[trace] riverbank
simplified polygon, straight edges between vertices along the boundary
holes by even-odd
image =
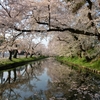
[[[0,59],[0,70],[4,70],[14,68],[12,67],[16,67],[22,65],[23,65],[29,62],[38,60],[46,58],[45,56],[41,56],[37,57],[30,57],[26,58],[24,57],[15,59],[14,57],[12,60],[6,59],[8,58],[2,59]]]
[[[56,61],[57,60],[60,62],[68,65],[75,68],[76,69],[82,70],[83,69],[87,71],[89,71],[93,73],[100,74],[100,59],[99,59],[96,61],[90,62],[86,62],[85,58],[81,58],[75,57],[71,58],[73,57],[65,57],[61,56],[63,57],[56,57]]]

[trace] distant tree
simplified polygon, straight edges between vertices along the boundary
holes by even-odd
[[[33,37],[30,33],[30,35],[27,35],[20,39],[19,39],[18,43],[20,52],[21,51],[24,51],[25,53],[26,59],[28,56],[29,54],[31,58],[35,53],[35,50],[38,45],[40,42],[39,42],[35,44],[33,40],[34,39],[34,35]]]

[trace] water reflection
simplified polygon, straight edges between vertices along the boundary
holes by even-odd
[[[0,74],[0,100],[100,100],[100,80],[98,79],[96,79],[87,73],[76,72],[75,70],[71,69],[68,67],[57,62],[53,59],[49,58],[49,59],[38,61],[22,66],[11,70],[5,71],[1,71]]]

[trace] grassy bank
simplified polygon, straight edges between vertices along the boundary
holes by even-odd
[[[27,58],[23,57],[24,58],[20,58],[14,59],[13,57],[12,61],[8,59],[1,59],[0,62],[0,70],[4,70],[15,67],[26,64],[27,63],[33,61],[39,60],[47,57],[41,56],[38,57],[33,57],[29,58],[31,57]]]
[[[100,74],[100,59],[96,60],[98,61],[88,62],[84,59],[86,58],[82,58],[74,57],[75,58],[67,57],[56,57],[57,60],[65,64],[69,64],[67,65],[77,67],[84,69],[86,69],[92,72]]]

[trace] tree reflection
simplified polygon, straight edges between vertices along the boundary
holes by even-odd
[[[7,98],[8,100],[18,100],[17,98],[22,97],[20,96],[20,93],[16,93],[16,91],[14,90],[14,88],[19,88],[19,83],[21,87],[22,84],[23,86],[22,89],[24,91],[26,92],[26,89],[27,91],[34,91],[34,87],[36,86],[34,84],[33,85],[31,84],[31,79],[33,79],[33,78],[37,80],[39,80],[37,76],[40,75],[43,72],[43,69],[41,69],[41,62],[35,62],[35,63],[32,63],[24,66],[24,67],[18,67],[18,68],[13,69],[6,72],[7,75],[6,75],[7,77],[6,78],[3,78],[5,76],[2,74],[5,73],[5,72],[0,72],[0,77],[2,78],[0,79],[1,81],[0,81],[1,83],[0,83],[0,100],[6,100]],[[23,84],[25,84],[24,86]],[[4,79],[6,79],[4,80]],[[28,89],[30,89],[28,90]]]
[[[16,73],[16,69],[17,68],[13,69],[14,75],[14,83],[16,81],[16,77],[17,77]]]
[[[99,84],[98,83],[97,85],[95,80],[93,80],[93,76],[89,75],[87,72],[81,73],[81,71],[79,72],[74,71],[74,70],[69,68],[66,66],[64,67],[63,65],[59,65],[58,63],[58,65],[54,62],[52,62],[53,67],[50,67],[48,63],[48,65],[49,71],[48,69],[49,73],[48,71],[49,74],[52,78],[52,82],[48,82],[48,87],[50,88],[46,91],[45,91],[47,99],[54,100],[60,100],[58,99],[63,100],[97,100],[95,99],[99,100],[100,98],[100,90],[99,90],[100,88],[98,88]],[[100,81],[99,82],[100,84]]]
[[[3,72],[0,72],[1,83],[2,85],[4,80],[3,77]]]
[[[12,100],[97,100],[95,99],[100,100],[97,98],[100,98],[100,80],[98,80],[94,78],[86,72],[82,73],[81,71],[77,71],[77,72],[71,68],[68,67],[61,64],[52,59],[47,60],[39,61],[34,62],[24,66],[20,67],[7,71],[6,72],[7,76],[5,79],[5,70],[4,72],[0,72],[0,94],[0,100],[7,100],[5,99]],[[40,89],[45,83],[45,82],[42,84],[37,83],[40,82],[42,79],[42,74],[44,79],[44,80],[42,81],[47,81],[46,86],[44,90]],[[50,79],[46,80],[45,79],[45,75],[50,76]],[[39,88],[37,84],[41,85]],[[24,94],[21,94],[22,93]]]
[[[44,95],[42,90],[38,91],[38,93],[36,93],[27,98],[24,98],[24,100],[46,100],[46,98],[42,95]]]

